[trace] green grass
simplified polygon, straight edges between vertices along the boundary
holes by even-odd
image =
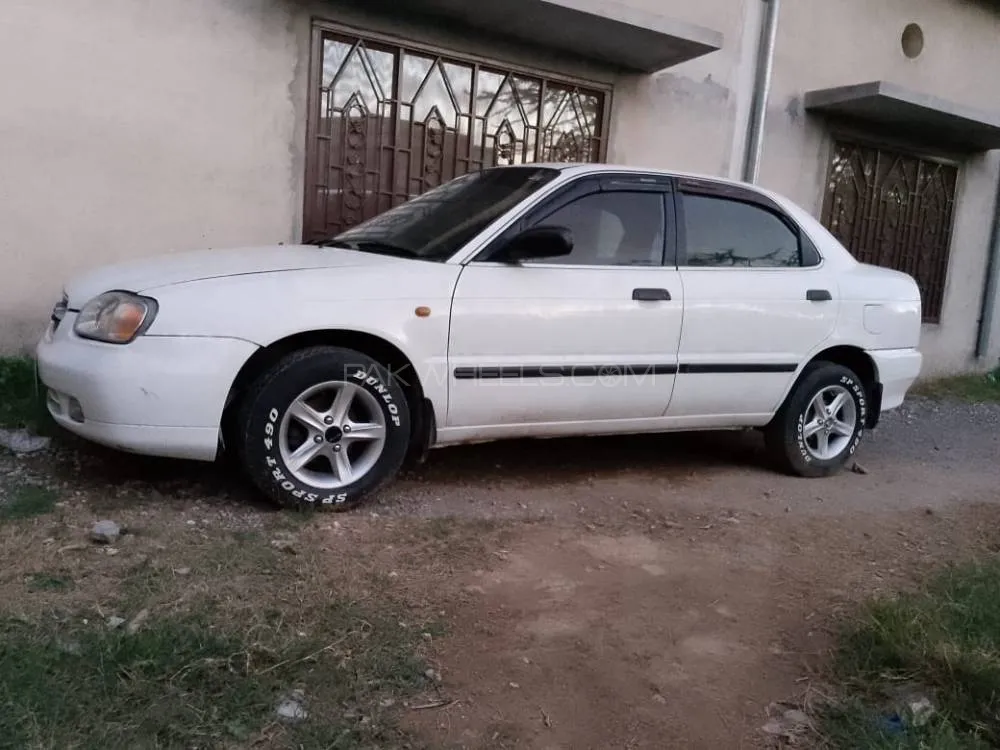
[[[36,485],[22,485],[14,488],[10,491],[8,499],[0,501],[0,522],[26,519],[52,512],[55,508],[58,497],[54,490]]]
[[[919,384],[914,390],[916,394],[935,399],[955,399],[973,402],[984,402],[995,403],[1000,402],[1000,367],[988,373],[957,376],[927,381]]]
[[[73,585],[73,581],[71,577],[64,574],[42,573],[35,573],[30,576],[27,585],[28,590],[33,592],[46,591],[65,591],[71,589]]]
[[[0,427],[9,428],[27,428],[37,432],[42,431],[48,424],[48,417],[41,394],[41,388],[36,379],[34,360],[26,357],[0,357]]]
[[[946,717],[939,718],[918,729],[910,728],[900,733],[888,733],[879,727],[880,713],[860,700],[827,712],[824,719],[825,738],[827,745],[845,750],[989,750],[992,746],[981,739],[957,729]]]
[[[267,748],[338,749],[413,746],[395,725],[385,697],[407,695],[425,685],[424,666],[414,655],[416,634],[399,625],[397,613],[364,611],[351,602],[332,602],[324,612],[324,630],[320,639],[284,638],[268,642],[256,641],[238,625],[228,630],[202,616],[159,617],[154,611],[144,628],[130,636],[123,627],[112,631],[99,621],[84,625],[81,616],[58,623],[0,622],[0,746],[15,748],[71,748],[75,750],[200,748],[247,745],[257,739]],[[303,689],[310,717],[295,726],[278,721],[275,710],[278,700],[291,689]]]
[[[831,746],[841,748],[924,748],[928,750],[971,750],[1000,746],[1000,561],[950,568],[936,577],[918,592],[872,602],[866,607],[859,621],[842,634],[838,647],[836,673],[845,697],[844,703],[826,712],[823,729]],[[905,683],[919,685],[932,694],[936,712],[924,727],[910,726],[904,733],[894,735],[880,731],[875,719],[900,707],[891,706],[891,687]]]

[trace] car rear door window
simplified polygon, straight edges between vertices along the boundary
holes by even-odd
[[[695,194],[684,194],[683,199],[684,228],[686,240],[686,265],[694,267],[721,267],[786,268],[803,266],[803,260],[798,233],[776,214],[751,203],[725,198]]]

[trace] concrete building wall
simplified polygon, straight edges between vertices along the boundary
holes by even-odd
[[[301,236],[311,24],[314,18],[522,67],[614,85],[608,160],[739,177],[762,12],[761,0],[686,0],[663,7],[662,0],[618,0],[629,5],[723,32],[723,49],[652,76],[639,76],[441,24],[373,13],[348,0],[61,0],[8,0],[0,17],[0,67],[20,73],[3,78],[4,107],[0,115],[0,265],[0,352],[34,343],[65,278],[87,268],[125,258],[177,249],[296,241]],[[782,6],[760,181],[819,213],[832,138],[825,122],[802,111],[802,94],[811,89],[884,79],[951,100],[996,109],[1000,103],[1000,12],[985,0],[786,0]],[[925,327],[924,344],[930,372],[947,372],[969,367],[979,313],[991,209],[1000,161],[998,152],[963,161],[942,325]],[[901,29],[912,20],[921,24],[927,37],[923,55],[912,61],[900,52]],[[991,354],[1000,357],[1000,309]]]
[[[882,0],[876,4],[866,0],[796,0],[782,3],[760,181],[765,186],[787,194],[816,215],[821,211],[832,143],[831,130],[825,121],[802,111],[802,95],[806,91],[883,79],[927,94],[982,109],[1000,110],[1000,6],[977,0]],[[926,357],[925,375],[947,374],[976,366],[972,359],[980,313],[994,197],[1000,174],[1000,151],[968,158],[945,153],[936,155],[955,158],[961,164],[941,324],[924,326],[921,345]],[[900,36],[908,23],[919,23],[925,37],[924,51],[913,60],[903,54]],[[995,335],[987,363],[995,363],[1000,354],[1000,336]]]
[[[34,347],[65,279],[94,266],[167,251],[297,241],[301,238],[305,138],[311,22],[314,17],[467,53],[610,84],[616,71],[475,34],[368,13],[357,3],[314,0],[6,0],[0,13],[0,88],[4,104],[0,111],[0,315],[0,353]]]
[[[782,2],[759,183],[791,197],[817,216],[821,213],[833,139],[829,124],[803,110],[802,98],[805,91],[885,79],[914,90],[983,109],[1000,110],[1000,8],[984,0],[885,0],[876,4],[866,0],[793,0]],[[762,13],[760,0],[707,0],[670,7],[673,17],[719,30],[726,38],[724,49],[653,76],[622,76],[616,85],[616,107],[610,159],[739,178]],[[978,366],[972,359],[981,305],[994,197],[1000,175],[1000,151],[970,157],[944,153],[961,164],[952,239],[941,324],[925,325],[921,344],[927,358],[926,375],[948,374]],[[901,35],[908,23],[919,23],[925,35],[924,51],[913,60],[902,52]],[[996,325],[985,365],[1000,359],[1000,327]],[[657,0],[631,0],[631,4],[654,12]]]
[[[636,164],[738,178],[741,166],[739,157],[749,108],[762,3],[757,0],[704,0],[679,4],[668,9],[672,17],[719,31],[724,35],[725,45],[720,50],[651,76],[625,75],[619,77],[615,89],[616,110],[612,124],[612,138],[609,161]],[[654,0],[632,0],[629,4],[650,12],[663,12],[662,4]]]
[[[289,6],[270,0],[182,0],[143,2],[128,0],[4,0],[0,22],[0,204],[0,352],[36,342],[66,277],[100,264],[168,250],[288,241],[294,237],[300,179],[291,162],[297,116],[290,94],[299,57]]]

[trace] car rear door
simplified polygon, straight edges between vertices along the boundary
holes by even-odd
[[[707,420],[705,424],[762,424],[777,409],[799,365],[835,330],[839,306],[835,273],[826,267],[814,245],[792,220],[767,198],[746,188],[684,178],[677,192],[678,236],[678,265],[685,296],[684,325],[679,347],[679,373],[668,415]]]

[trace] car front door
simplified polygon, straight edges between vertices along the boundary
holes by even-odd
[[[491,246],[463,269],[454,292],[449,345],[449,428],[560,423],[567,432],[577,431],[570,424],[663,417],[674,385],[683,312],[683,293],[675,262],[674,204],[671,193],[672,181],[666,178],[609,175],[579,179],[563,188],[512,225]],[[492,253],[526,228],[545,225],[569,228],[575,243],[569,256],[511,264],[488,260]]]
[[[778,407],[798,367],[835,329],[839,306],[835,274],[825,267],[813,243],[780,209],[755,192],[740,187],[681,180],[678,193],[678,263],[685,294],[685,320],[679,348],[679,373],[668,415],[706,424],[758,424],[766,421]]]

